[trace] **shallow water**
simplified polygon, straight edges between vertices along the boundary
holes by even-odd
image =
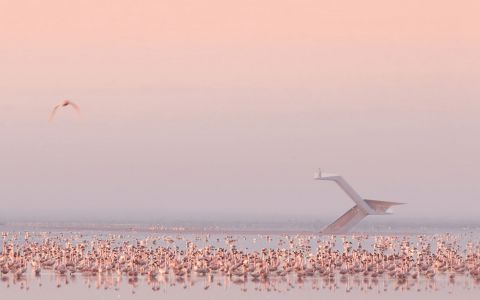
[[[394,280],[380,279],[376,282],[353,277],[344,282],[338,280],[334,283],[321,279],[307,279],[300,283],[297,279],[271,280],[267,283],[263,282],[254,282],[238,283],[228,278],[219,278],[207,285],[207,278],[193,278],[180,282],[172,278],[158,281],[155,285],[155,291],[147,279],[141,278],[136,282],[129,282],[126,276],[120,279],[106,276],[85,277],[81,275],[71,276],[56,276],[55,274],[43,273],[40,277],[28,276],[20,281],[11,279],[0,283],[1,299],[40,299],[59,299],[87,299],[91,298],[100,299],[157,299],[161,297],[172,299],[223,299],[227,297],[231,299],[310,299],[327,297],[331,299],[385,299],[404,299],[408,297],[416,299],[445,299],[454,297],[458,299],[474,299],[480,295],[480,285],[467,278],[458,279],[453,283],[448,280],[446,276],[440,276],[433,280],[416,280],[403,285],[396,285]],[[347,286],[352,288],[348,293]]]
[[[336,275],[332,277],[313,276],[300,278],[294,274],[283,277],[272,276],[266,280],[253,280],[249,278],[221,275],[209,276],[192,274],[180,279],[171,274],[151,278],[143,276],[133,279],[125,275],[110,273],[92,275],[74,274],[58,275],[52,270],[42,270],[41,275],[36,277],[30,269],[21,277],[15,279],[13,275],[3,276],[0,285],[0,299],[126,299],[158,299],[159,297],[171,299],[293,299],[315,299],[328,297],[330,299],[404,299],[408,297],[414,299],[471,299],[480,297],[480,281],[466,274],[457,274],[453,279],[447,274],[438,274],[433,278],[420,277],[416,279],[408,278],[405,282],[401,283],[385,274],[376,278],[360,274]],[[127,242],[133,245],[142,241],[146,247],[154,248],[159,247],[185,249],[188,242],[193,242],[200,248],[207,246],[228,249],[234,247],[238,250],[248,253],[266,248],[271,249],[285,248],[305,250],[315,252],[319,245],[329,242],[334,243],[334,249],[341,250],[342,236],[323,236],[317,233],[305,231],[296,231],[250,230],[230,231],[221,229],[217,230],[179,230],[173,227],[155,231],[143,226],[126,228],[114,226],[96,230],[89,226],[58,226],[23,224],[10,224],[0,226],[0,231],[9,233],[7,239],[20,248],[25,242],[25,231],[29,231],[28,242],[43,242],[46,238],[60,242],[66,241],[91,242],[97,240],[111,240],[118,245]],[[433,229],[415,232],[408,228],[396,227],[386,234],[371,232],[364,236],[349,235],[344,237],[356,248],[360,244],[363,249],[371,250],[376,236],[395,237],[399,244],[404,238],[414,244],[418,244],[420,239],[429,242],[434,250],[439,236],[447,243],[456,241],[459,251],[464,251],[468,241],[472,241],[478,245],[480,237],[476,228],[458,227],[448,230],[449,234]]]

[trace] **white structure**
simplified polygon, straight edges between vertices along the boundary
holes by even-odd
[[[322,233],[334,234],[347,232],[368,215],[383,215],[390,214],[389,209],[391,206],[403,204],[403,203],[392,202],[373,200],[364,199],[346,182],[344,178],[339,175],[333,174],[322,174],[321,169],[315,174],[314,179],[321,180],[327,180],[336,182],[340,187],[356,204],[356,205],[349,210],[335,221],[323,229]]]

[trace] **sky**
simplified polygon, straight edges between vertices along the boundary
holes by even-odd
[[[312,180],[316,168],[343,175],[364,198],[409,203],[396,209],[391,219],[402,218],[474,219],[480,217],[479,155],[480,151],[480,25],[478,1],[379,1],[306,1],[144,0],[46,1],[0,0],[0,220],[71,220],[108,219],[227,218],[309,217],[329,220],[354,205],[333,183]],[[68,107],[60,110],[54,122],[47,122],[53,106],[68,97],[83,109],[80,116]]]

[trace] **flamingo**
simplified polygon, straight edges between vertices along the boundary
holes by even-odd
[[[63,100],[63,101],[56,105],[53,109],[50,115],[49,119],[50,123],[54,118],[58,109],[64,107],[69,106],[71,106],[78,112],[76,113],[80,113],[80,107],[76,104],[73,102],[69,100]]]

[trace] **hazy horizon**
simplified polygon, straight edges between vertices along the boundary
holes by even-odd
[[[161,225],[172,226],[189,224],[193,226],[200,226],[203,224],[218,225],[251,224],[274,224],[321,225],[322,227],[334,221],[340,215],[320,216],[313,214],[280,214],[272,215],[260,214],[256,215],[248,214],[202,214],[198,215],[186,214],[176,214],[153,216],[144,214],[131,216],[123,215],[114,216],[108,215],[87,216],[84,214],[62,216],[44,214],[36,217],[31,215],[23,216],[3,217],[0,221],[0,225],[5,224],[88,224],[132,224]],[[480,226],[480,221],[475,217],[458,217],[432,216],[428,217],[420,216],[399,216],[397,214],[385,216],[375,215],[369,216],[360,222],[358,227],[363,227],[373,225],[380,225],[384,226],[393,225],[423,225],[428,226],[437,225],[454,226],[452,225],[465,226]]]
[[[138,220],[177,216],[227,219],[233,216],[261,219],[270,216],[294,216],[333,220],[354,204],[334,183],[312,180],[316,168],[343,175],[364,198],[403,202],[388,219],[423,218],[470,220],[480,217],[479,153],[480,111],[480,38],[479,3],[472,1],[404,1],[391,4],[381,0],[332,2],[328,1],[190,1],[144,1],[137,5],[128,0],[71,2],[55,1],[0,1],[0,50],[0,150],[0,220],[73,220],[112,219]],[[47,121],[52,107],[67,97],[82,106],[81,118],[68,108],[61,110],[52,124]]]

